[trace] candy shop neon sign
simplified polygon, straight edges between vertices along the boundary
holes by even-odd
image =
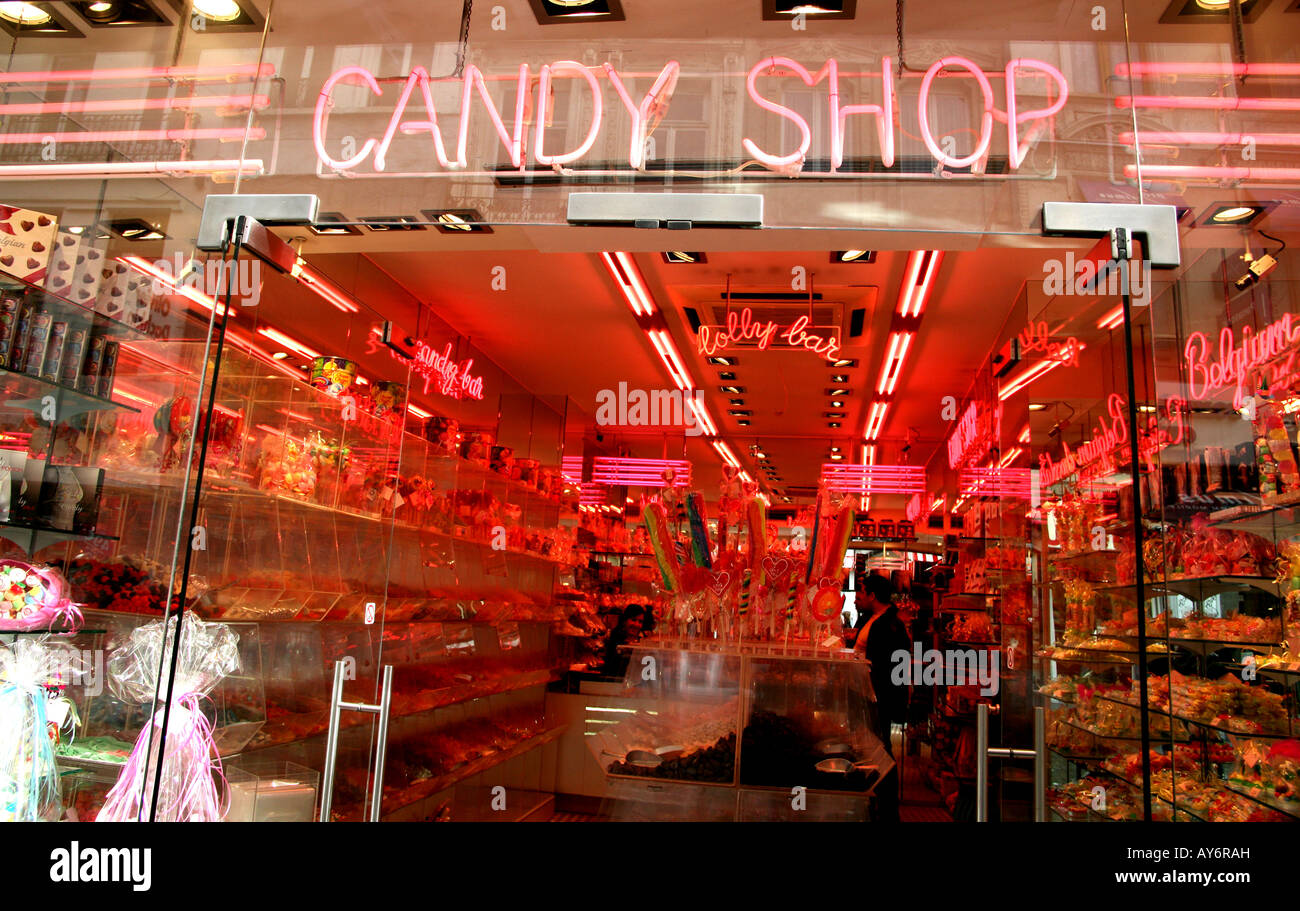
[[[368,341],[367,354],[375,354],[383,347],[392,358],[424,378],[424,393],[428,394],[433,386],[440,394],[455,398],[467,397],[481,400],[483,396],[483,377],[471,374],[473,358],[457,363],[452,360],[452,345],[449,341],[441,353],[422,341],[414,342],[415,354],[414,359],[409,359],[392,348],[383,345],[372,335]]]
[[[811,321],[803,314],[782,332],[775,321],[756,321],[750,308],[741,310],[728,312],[725,326],[701,326],[698,333],[697,351],[701,354],[711,357],[733,344],[753,344],[760,350],[767,350],[775,339],[784,340],[791,348],[803,348],[822,358],[833,359],[840,347],[840,340],[834,333],[834,327],[811,327],[827,332],[826,336],[807,332]]]
[[[469,127],[474,96],[478,97],[513,168],[525,170],[529,161],[547,169],[577,163],[594,148],[605,124],[605,104],[598,76],[606,77],[629,116],[627,162],[633,172],[645,169],[647,136],[665,114],[682,67],[674,60],[664,65],[648,92],[634,100],[618,70],[610,62],[593,68],[569,59],[540,66],[535,89],[528,63],[518,66],[512,126],[508,129],[501,110],[487,91],[487,78],[477,65],[467,65],[461,80],[459,118],[453,156],[437,116],[432,87],[435,80],[424,67],[412,67],[397,97],[386,130],[335,156],[327,139],[335,90],[341,85],[361,85],[377,98],[385,94],[378,78],[364,66],[346,66],[333,73],[321,87],[314,113],[313,140],[318,160],[331,173],[353,171],[369,158],[375,174],[387,171],[389,151],[396,137],[425,135],[439,166],[445,171],[466,170],[469,160]],[[966,57],[946,56],[932,63],[921,80],[916,109],[922,141],[936,163],[953,168],[971,167],[986,158],[992,146],[994,121],[1003,124],[1010,170],[1017,170],[1069,97],[1068,83],[1059,69],[1039,59],[1013,58],[996,77],[1004,80],[1005,109],[998,109],[989,75]],[[878,78],[880,103],[841,104],[842,90],[838,61],[831,57],[815,74],[790,57],[768,56],[751,67],[746,78],[747,95],[754,105],[792,124],[799,137],[798,147],[784,155],[762,148],[747,136],[740,141],[746,155],[766,168],[793,176],[801,172],[813,142],[809,122],[795,111],[763,95],[758,79],[795,77],[810,88],[825,82],[831,173],[843,166],[848,117],[871,116],[875,123],[880,160],[886,168],[894,166],[897,95],[893,58],[883,57]],[[933,82],[948,68],[964,71],[977,87],[981,104],[977,142],[970,154],[959,157],[940,144],[930,126],[929,107]],[[590,124],[580,144],[566,151],[546,151],[546,127],[552,116],[554,78],[569,77],[581,80],[590,96]],[[1026,73],[1045,78],[1055,90],[1048,107],[1020,111],[1015,80]]]

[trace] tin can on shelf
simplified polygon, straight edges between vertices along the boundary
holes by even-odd
[[[345,358],[330,356],[324,356],[313,359],[310,375],[310,381],[313,386],[333,395],[339,395],[351,386],[356,376],[357,370],[356,363]]]
[[[377,381],[371,384],[371,400],[373,404],[373,413],[377,416],[382,417],[395,412],[399,413],[403,410],[406,399],[406,387],[402,384],[391,381]]]

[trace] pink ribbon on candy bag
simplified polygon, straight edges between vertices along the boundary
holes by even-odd
[[[159,669],[169,667],[175,634],[175,616],[136,628],[127,645],[115,652],[109,663],[111,689],[123,702],[153,702],[151,721],[143,727],[129,756],[96,821],[144,821],[149,814],[159,767],[159,742],[165,714],[168,721],[158,789],[157,821],[220,821],[228,810],[228,797],[213,728],[202,708],[202,700],[223,678],[239,670],[238,637],[226,624],[204,622],[191,612],[184,615],[170,713],[162,710],[168,682],[158,680]]]

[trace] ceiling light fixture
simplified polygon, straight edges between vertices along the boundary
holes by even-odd
[[[453,209],[435,210],[425,209],[420,212],[440,233],[453,234],[484,233],[494,233],[492,228],[484,222],[482,215],[476,209]]]
[[[193,9],[195,13],[205,18],[218,22],[232,22],[244,16],[244,11],[236,0],[193,0]]]
[[[665,263],[672,264],[702,264],[707,262],[707,258],[705,254],[701,252],[679,251],[664,251],[661,255]]]
[[[827,362],[828,366],[835,368],[855,368],[858,364],[857,359],[835,359]]]
[[[707,359],[708,363],[713,365],[733,367],[738,365],[738,359],[732,358],[717,356],[719,357],[711,357]]]
[[[831,253],[830,257],[832,263],[841,263],[845,264],[852,263],[874,263],[876,259],[876,251],[854,250],[848,251],[836,251]]]
[[[712,443],[713,447],[723,459],[725,463],[735,468],[739,468],[740,464],[726,443],[720,440],[714,440]]]
[[[897,309],[898,315],[904,318],[914,318],[920,316],[928,298],[934,277],[943,258],[943,251],[918,251],[911,252],[900,292]]]
[[[840,383],[845,383],[849,381],[849,377],[846,375],[832,375],[830,381]]]
[[[600,255],[608,270],[615,280],[632,310],[638,316],[650,317],[656,312],[653,299],[646,288],[643,277],[629,253],[621,252],[608,252],[602,251]]]
[[[290,271],[290,275],[302,285],[328,302],[337,309],[346,313],[360,313],[360,307],[347,295],[309,266],[300,256]]]
[[[909,348],[913,333],[909,331],[896,331],[891,334],[889,350],[881,371],[877,387],[877,393],[884,395],[892,395],[895,389]]]
[[[1119,304],[1100,318],[1097,323],[1098,328],[1107,330],[1116,328],[1123,324],[1124,320],[1123,305]]]
[[[1239,225],[1250,221],[1264,212],[1264,207],[1251,205],[1239,205],[1235,206],[1220,206],[1210,217],[1210,222],[1220,224]]]
[[[842,426],[840,422],[828,422],[828,428],[837,429]]]
[[[881,401],[877,401],[872,404],[865,435],[865,440],[872,441],[877,439],[882,429],[888,407],[888,402]]]
[[[24,26],[41,25],[51,22],[53,18],[51,13],[33,4],[24,2],[0,2],[0,17],[7,21]]]
[[[683,391],[690,391],[693,387],[693,383],[670,337],[666,331],[657,329],[648,330],[648,335],[667,368],[672,379],[679,389]]]
[[[130,266],[140,272],[151,277],[175,293],[188,299],[221,316],[225,308],[219,305],[215,299],[187,285],[178,283],[177,279],[168,272],[161,269],[152,263],[136,255],[117,257],[117,261]],[[237,312],[234,307],[230,307],[232,314]]]
[[[316,358],[321,357],[320,353],[306,345],[274,328],[264,326],[257,329],[257,333],[277,343],[283,347],[309,358]]]
[[[729,385],[730,386],[723,386],[719,387],[720,391],[730,394],[743,394],[745,391],[744,387],[741,387]]]

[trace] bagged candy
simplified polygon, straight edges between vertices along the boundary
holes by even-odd
[[[238,637],[226,624],[202,622],[194,613],[185,613],[183,619],[169,713],[163,704],[167,697],[167,674],[176,637],[176,616],[134,629],[127,644],[113,653],[108,666],[111,691],[126,703],[154,703],[151,719],[141,731],[134,748],[96,821],[143,821],[149,816],[157,773],[159,744],[165,714],[169,716],[157,805],[156,821],[218,821],[224,817],[228,801],[218,794],[216,779],[222,773],[211,725],[199,703],[225,677],[239,670]]]

